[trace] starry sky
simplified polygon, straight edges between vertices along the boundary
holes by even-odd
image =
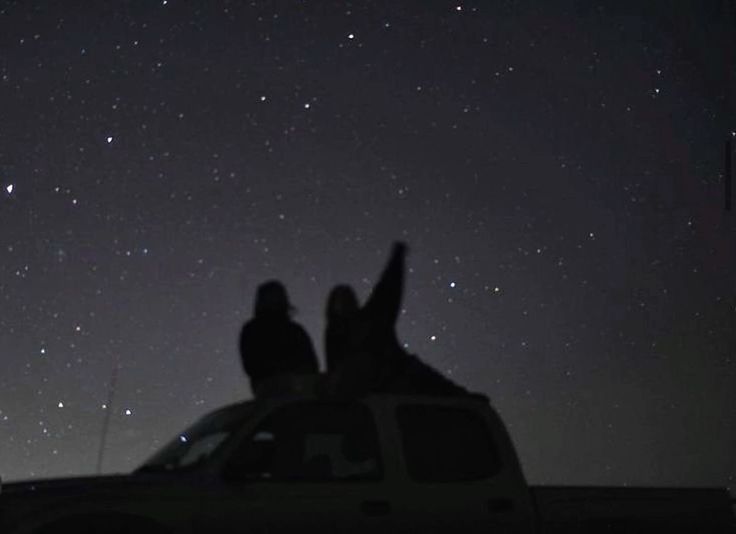
[[[642,5],[638,2],[434,1],[211,1],[34,2],[1,0],[0,13],[0,473],[4,480],[94,472],[103,419],[111,414],[104,472],[129,471],[194,419],[221,405],[251,396],[236,350],[239,327],[250,317],[255,286],[269,278],[282,279],[321,355],[325,296],[334,283],[352,283],[365,298],[397,238],[410,245],[409,273],[398,334],[409,349],[460,383],[488,395],[508,425],[530,483],[560,484],[736,486],[736,213],[724,211],[724,144],[735,128],[735,8],[729,0]],[[113,403],[106,406],[114,368],[118,370]]]

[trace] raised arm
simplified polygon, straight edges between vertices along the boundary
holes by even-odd
[[[394,242],[389,260],[363,309],[378,322],[392,326],[396,323],[400,310],[403,293],[405,260],[407,249],[406,243],[401,242]]]

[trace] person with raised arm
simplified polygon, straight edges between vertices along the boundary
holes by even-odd
[[[407,353],[401,346],[397,338],[396,325],[401,308],[403,294],[405,261],[408,248],[404,243],[398,242],[393,245],[389,260],[366,303],[361,308],[354,290],[349,285],[337,285],[329,294],[326,313],[325,352],[328,373],[327,388],[330,393],[340,396],[360,396],[371,392],[433,394],[463,394],[467,391],[453,382],[414,355]]]

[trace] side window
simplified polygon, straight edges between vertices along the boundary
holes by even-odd
[[[377,435],[372,415],[366,406],[356,404],[302,403],[281,408],[266,419],[235,453],[225,472],[225,478],[243,480],[306,481],[376,480],[381,478],[382,472]]]
[[[484,420],[476,413],[460,408],[426,405],[406,405],[397,407],[397,418],[401,435],[403,450],[410,477],[417,482],[444,482],[478,480],[490,477],[500,469],[500,461],[491,435]]]

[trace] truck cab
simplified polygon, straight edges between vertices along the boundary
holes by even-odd
[[[261,399],[230,405],[204,416],[131,474],[24,482],[6,484],[0,496],[0,530],[3,534],[100,533],[130,534],[195,533],[345,533],[390,532],[432,534],[443,532],[490,533],[641,533],[648,532],[735,533],[736,529],[731,498],[725,488],[669,488],[528,486],[505,426],[485,396],[470,394],[452,396],[380,395],[346,399],[302,394]]]
[[[506,429],[485,396],[431,397],[375,394],[361,399],[331,399],[308,396],[263,399],[235,404],[212,412],[180,434],[131,475],[7,485],[1,500],[5,532],[56,532],[61,527],[102,531],[106,525],[131,525],[129,531],[254,533],[329,532],[533,532],[535,515],[528,488]]]

